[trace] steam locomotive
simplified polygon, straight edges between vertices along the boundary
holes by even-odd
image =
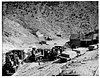
[[[56,46],[51,49],[45,49],[37,48],[39,49],[33,48],[32,47],[32,52],[31,50],[26,58],[27,53],[26,55],[24,51],[25,50],[12,50],[6,53],[5,56],[5,60],[6,58],[5,63],[2,67],[2,76],[9,76],[16,72],[16,71],[20,64],[32,62],[37,62],[39,59],[39,61],[44,59],[53,60],[57,58],[62,52],[62,50],[63,52],[65,48],[62,46]]]
[[[69,61],[71,53],[70,54],[66,54],[66,56],[63,52],[66,48],[63,46],[55,46],[53,47],[51,48],[53,49],[44,49],[38,48],[38,49],[33,47],[31,51],[30,51],[28,55],[27,54],[25,54],[24,50],[12,50],[6,53],[5,56],[6,56],[5,59],[6,59],[5,63],[2,68],[2,75],[4,76],[8,76],[12,75],[16,71],[20,64],[32,62],[35,62],[46,59],[50,60],[54,60],[60,57],[66,59],[64,58],[68,58]],[[91,34],[91,32],[88,36],[88,33],[85,38],[85,39],[82,38],[78,35],[74,35],[76,34],[71,35],[70,40],[70,42],[68,42],[69,47],[72,48],[72,52],[73,50],[73,48],[82,47],[89,47],[89,50],[93,50],[92,49],[96,47],[94,46],[89,46],[92,44],[97,44],[98,42],[98,36],[97,34],[94,38],[94,33]],[[75,56],[80,55],[80,51],[75,52],[77,53],[77,55],[73,55]],[[97,45],[96,49],[98,47]],[[25,56],[27,55],[27,57]]]

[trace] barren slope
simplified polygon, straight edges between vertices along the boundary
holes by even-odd
[[[19,48],[20,49],[24,47],[26,44],[28,48],[28,45],[33,44],[38,41],[38,39],[26,29],[21,25],[18,23],[14,21],[7,18],[4,18],[3,23],[3,52],[8,51],[6,50],[11,50],[15,48],[15,49]]]

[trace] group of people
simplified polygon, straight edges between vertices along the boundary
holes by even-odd
[[[42,57],[42,61],[44,59],[53,60],[60,54],[62,53],[60,52],[63,52],[65,48],[62,46],[55,46],[51,49],[45,49],[37,48],[39,49],[33,48],[32,49],[30,52],[30,54],[26,60],[28,61],[32,61],[30,62],[40,60]]]
[[[5,63],[2,68],[2,75],[5,76],[11,75],[16,72],[16,71],[20,64],[31,62],[37,62],[35,61],[39,62],[39,66],[40,64],[40,60],[46,59],[51,60],[57,59],[55,58],[62,53],[62,50],[63,52],[65,48],[62,46],[55,46],[51,49],[47,49],[35,48],[33,47],[31,51],[27,53],[24,52],[24,50],[12,50],[6,53],[5,56]]]

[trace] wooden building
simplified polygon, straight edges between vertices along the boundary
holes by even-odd
[[[94,30],[96,31],[93,31],[85,35],[85,39],[81,40],[81,46],[84,47],[88,47],[90,45],[99,43],[99,35],[98,30]]]
[[[81,45],[79,34],[71,34],[70,39],[70,44],[71,48],[73,48],[80,47],[80,43]]]
[[[84,35],[81,33],[75,34],[71,34],[70,39],[70,44],[71,48],[84,47],[88,47],[90,45],[99,43],[99,34],[98,30],[94,30],[96,31],[93,31],[85,35]]]

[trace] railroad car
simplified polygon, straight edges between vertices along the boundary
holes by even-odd
[[[19,66],[19,63],[20,65],[23,60],[25,56],[24,53],[24,51],[22,50],[12,50],[8,52],[5,54],[5,63],[2,67],[2,74],[3,76],[6,75],[4,76],[8,75],[12,75],[14,72],[15,74],[15,72]]]
[[[32,47],[32,51],[30,52],[31,54],[25,59],[29,62],[36,62],[37,60],[48,59],[49,53],[50,53],[50,49],[45,49],[37,48],[39,49],[33,48]]]
[[[52,60],[53,60],[60,56],[63,51],[65,50],[64,46],[55,46],[51,49],[50,54],[50,55],[49,59]]]

